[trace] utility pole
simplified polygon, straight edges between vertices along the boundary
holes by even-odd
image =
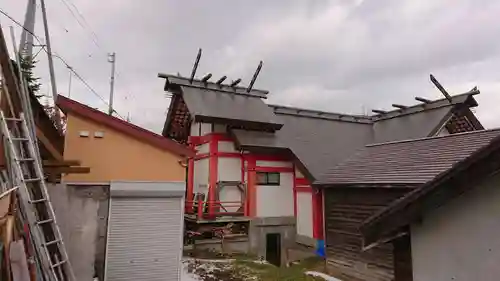
[[[49,72],[50,73],[51,85],[53,100],[54,104],[56,102],[58,93],[57,90],[56,81],[53,62],[51,47],[50,40],[50,36],[47,21],[47,15],[45,5],[45,0],[40,0],[41,7],[44,26],[44,30],[46,41],[46,45],[48,58]]]
[[[113,101],[114,87],[115,73],[115,69],[116,53],[114,52],[108,55],[108,62],[112,63],[111,64],[111,69],[110,86],[110,90],[109,107],[108,114],[111,115],[113,114]]]
[[[36,0],[27,0],[27,6],[25,15],[25,19],[23,27],[24,27],[21,34],[20,43],[18,48],[23,58],[32,56],[33,42],[33,37],[35,22]]]

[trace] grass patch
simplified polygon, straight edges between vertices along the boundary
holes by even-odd
[[[234,263],[234,270],[236,273],[243,272],[247,277],[250,271],[255,276],[256,280],[269,281],[283,280],[284,281],[324,281],[323,278],[305,275],[304,271],[313,270],[319,266],[321,262],[321,260],[317,258],[309,258],[288,267],[277,267],[267,263],[263,263],[247,260],[236,259]]]

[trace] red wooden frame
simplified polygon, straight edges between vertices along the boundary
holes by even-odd
[[[312,207],[313,237],[315,239],[322,240],[324,236],[323,223],[323,194],[322,190],[316,188],[312,188],[309,181],[304,178],[295,178],[294,183],[294,187],[295,207],[297,204],[297,192],[306,192],[311,193]]]
[[[230,137],[221,133],[211,133],[201,137],[189,137],[191,147],[194,148],[198,145],[209,143],[209,153],[201,153],[190,159],[189,158],[188,167],[187,196],[186,209],[192,211],[194,172],[194,161],[209,158],[209,179],[208,202],[208,214],[203,214],[202,209],[200,207],[198,217],[211,219],[217,216],[227,214],[224,212],[219,212],[218,204],[229,203],[216,201],[216,192],[218,177],[218,158],[241,158],[241,181],[245,183],[245,171],[247,176],[247,191],[243,215],[250,217],[255,217],[257,212],[256,176],[256,172],[268,172],[293,173],[293,187],[294,215],[296,218],[298,214],[297,197],[297,192],[311,192],[312,206],[313,238],[318,239],[323,239],[323,194],[321,190],[312,188],[309,181],[304,178],[296,178],[295,167],[279,167],[257,166],[257,161],[292,161],[289,157],[277,155],[249,154],[244,154],[237,152],[219,152],[218,146],[220,141],[233,141]]]

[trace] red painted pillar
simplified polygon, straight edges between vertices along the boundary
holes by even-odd
[[[323,229],[323,195],[322,190],[313,187],[312,192],[313,214],[313,238],[317,239],[318,240],[323,240],[324,236]]]
[[[249,217],[255,217],[256,215],[256,209],[257,205],[256,198],[256,159],[253,157],[249,157],[247,160],[247,168],[248,174],[247,172],[248,204],[248,212],[247,212]]]
[[[188,159],[187,180],[187,191],[185,208],[187,213],[192,213],[193,209],[194,191],[194,157],[192,157]],[[194,145],[190,143],[190,148],[194,149]]]
[[[217,185],[218,171],[218,159],[217,155],[218,149],[218,142],[216,136],[212,135],[209,142],[209,178],[208,201],[208,209],[209,217],[214,217],[215,208],[214,204],[216,200]]]
[[[293,165],[293,199],[294,215],[297,219],[297,183],[295,170],[295,165]]]

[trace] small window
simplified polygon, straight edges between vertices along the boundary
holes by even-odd
[[[257,172],[257,184],[260,185],[266,185],[279,186],[280,184],[280,173],[276,172]]]

